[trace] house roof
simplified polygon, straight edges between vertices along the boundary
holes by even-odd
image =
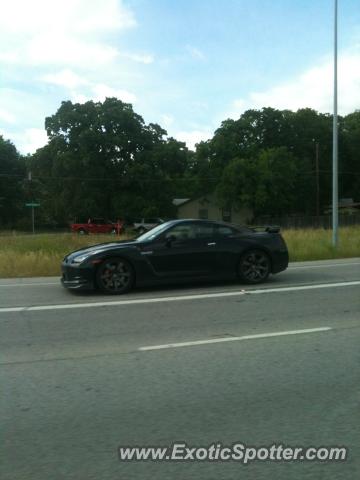
[[[340,198],[338,202],[338,207],[339,209],[343,209],[360,208],[360,202],[356,202],[351,198]],[[330,212],[332,208],[332,205],[328,205],[327,207]]]
[[[209,194],[204,194],[200,196],[191,198],[179,198],[173,199],[172,204],[178,207],[190,202],[199,200],[206,203],[210,203],[212,201],[208,199],[210,197],[212,198],[214,194],[212,193],[207,193]]]
[[[187,202],[191,200],[190,198],[176,198],[174,199],[173,199],[172,203],[174,204],[172,205],[178,206],[182,205]]]

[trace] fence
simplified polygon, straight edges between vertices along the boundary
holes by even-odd
[[[263,216],[255,218],[252,225],[277,225],[283,228],[299,229],[302,228],[315,228],[332,229],[332,219],[331,215],[322,215],[318,216]],[[360,225],[360,214],[356,214],[352,215],[339,215],[339,226],[349,226]]]

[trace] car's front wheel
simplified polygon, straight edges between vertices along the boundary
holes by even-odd
[[[120,258],[110,258],[103,261],[98,268],[96,275],[96,280],[98,288],[105,293],[110,294],[121,294],[127,292],[133,287],[135,279],[135,273],[133,267],[127,260]]]
[[[240,280],[246,283],[253,284],[261,283],[267,279],[270,273],[271,269],[271,264],[269,256],[263,251],[253,249],[255,250],[250,250],[243,254],[239,262],[238,267],[238,276]]]

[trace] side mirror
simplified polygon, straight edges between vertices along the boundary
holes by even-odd
[[[172,243],[176,240],[176,236],[174,235],[168,235],[170,236],[166,237],[166,244],[169,248],[170,247]]]

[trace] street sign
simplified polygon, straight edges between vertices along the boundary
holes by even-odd
[[[32,228],[33,235],[35,232],[35,213],[34,208],[39,207],[40,207],[40,203],[32,202],[30,203],[26,203],[25,205],[26,207],[30,207],[31,209]]]

